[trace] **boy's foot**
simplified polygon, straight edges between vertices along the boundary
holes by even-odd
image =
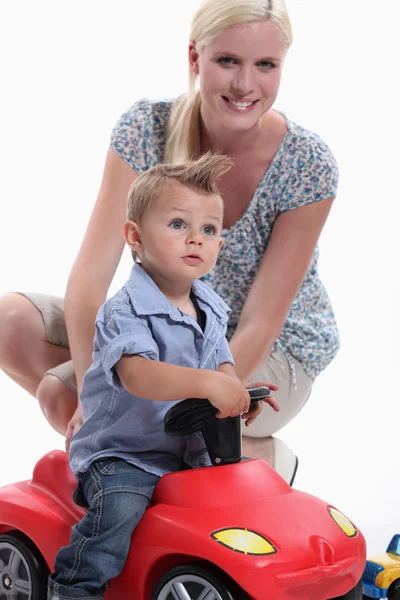
[[[286,482],[292,485],[297,471],[298,460],[296,456],[286,443],[279,439],[271,436],[267,438],[256,438],[242,437],[242,455],[251,458],[261,458],[265,460],[279,473]]]

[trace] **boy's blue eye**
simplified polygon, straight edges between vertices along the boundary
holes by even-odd
[[[215,234],[216,230],[216,228],[208,225],[209,226],[204,226],[203,230],[206,235],[211,235]]]
[[[175,220],[171,222],[169,226],[174,229],[179,230],[183,228],[184,228],[184,224],[182,221],[178,220]]]

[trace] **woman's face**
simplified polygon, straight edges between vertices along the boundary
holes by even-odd
[[[272,107],[278,93],[285,50],[284,45],[275,26],[267,21],[257,21],[233,26],[226,29],[216,38],[197,52],[195,45],[191,43],[189,56],[192,69],[200,78],[200,90],[202,101],[202,117],[212,124],[216,120],[229,129],[244,131],[254,127],[262,115]]]

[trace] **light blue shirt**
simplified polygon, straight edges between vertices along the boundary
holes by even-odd
[[[146,359],[160,361],[184,367],[217,370],[220,364],[227,362],[234,364],[226,337],[229,308],[219,296],[204,283],[198,280],[193,282],[192,289],[200,310],[204,311],[206,319],[204,332],[193,318],[176,307],[166,298],[140,264],[134,264],[129,281],[101,307],[97,316],[92,365],[85,374],[81,395],[84,423],[71,442],[70,454],[71,468],[75,475],[86,470],[94,460],[107,457],[118,457],[158,476],[181,469],[183,459],[191,467],[211,464],[201,433],[185,437],[170,437],[164,431],[163,419],[166,413],[177,401],[152,401],[132,395],[123,387],[114,367],[123,355],[138,355]],[[159,391],[159,398],[163,398],[163,381],[153,381],[154,389]]]

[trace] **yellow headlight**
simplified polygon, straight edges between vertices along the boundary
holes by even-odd
[[[241,528],[225,528],[211,533],[211,537],[216,541],[233,550],[241,553],[253,555],[266,555],[278,552],[271,542],[256,532]]]
[[[336,523],[345,534],[349,537],[354,537],[358,534],[357,530],[354,526],[349,519],[340,512],[331,507],[327,509],[329,513]]]

